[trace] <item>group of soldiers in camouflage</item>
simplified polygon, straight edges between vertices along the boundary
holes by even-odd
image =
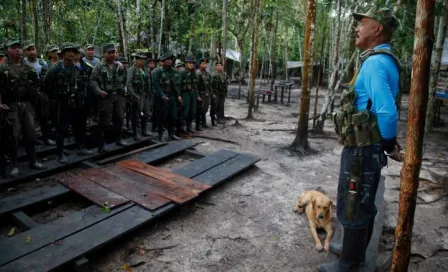
[[[195,119],[197,132],[207,127],[206,115],[210,107],[211,124],[223,123],[225,98],[227,94],[228,76],[224,73],[222,64],[218,62],[213,76],[206,71],[208,60],[204,58],[199,61],[199,68],[196,73],[196,61],[194,56],[188,56],[185,60],[185,69],[179,70],[173,67],[174,55],[168,52],[159,57],[159,67],[155,68],[155,59],[148,60],[144,52],[138,51],[131,55],[136,59],[134,65],[128,69],[126,61],[118,62],[118,53],[114,44],[104,44],[103,49],[102,61],[94,57],[95,52],[93,44],[84,48],[85,57],[81,57],[81,49],[74,44],[64,43],[60,49],[56,46],[47,48],[48,62],[38,58],[34,43],[29,41],[22,43],[17,40],[10,40],[5,45],[7,59],[0,58],[0,112],[2,119],[10,123],[12,144],[6,144],[7,133],[1,133],[2,154],[10,153],[11,162],[10,177],[19,175],[17,149],[21,139],[25,146],[29,161],[29,168],[45,170],[45,166],[36,160],[36,141],[35,119],[40,123],[43,141],[47,145],[56,145],[59,162],[63,164],[69,163],[64,151],[64,141],[68,136],[72,127],[79,155],[92,155],[93,151],[86,149],[86,135],[87,121],[89,117],[98,122],[98,152],[107,152],[106,135],[112,129],[117,146],[129,145],[122,138],[122,131],[127,105],[130,105],[130,116],[134,140],[141,140],[137,129],[140,124],[142,136],[151,136],[147,123],[151,119],[153,132],[158,132],[157,140],[164,141],[163,132],[166,127],[169,139],[177,140],[181,134],[193,132],[192,123]],[[50,137],[53,127],[56,133],[55,142]]]

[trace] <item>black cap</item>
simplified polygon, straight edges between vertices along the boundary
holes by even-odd
[[[107,53],[112,51],[116,51],[116,49],[115,45],[111,43],[106,43],[108,44],[104,44],[103,47],[103,53]]]
[[[187,56],[185,60],[185,62],[197,63],[196,62],[196,60],[194,56],[190,55],[191,56]]]
[[[170,52],[168,52],[164,53],[161,57],[160,55],[159,59],[161,61],[168,59],[174,59],[174,55]]]

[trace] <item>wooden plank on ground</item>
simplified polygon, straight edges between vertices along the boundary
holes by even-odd
[[[187,149],[197,145],[198,144],[191,141],[185,140],[181,140],[183,141],[178,141],[170,143],[169,144],[151,151],[145,152],[132,158],[141,161],[148,164],[153,164],[157,162],[174,156],[182,152]]]
[[[74,234],[66,238],[60,243],[54,243],[30,254],[23,258],[18,259],[0,268],[0,271],[9,272],[29,271],[38,272],[51,271],[58,268],[64,264],[74,260],[96,249],[109,243],[152,219],[153,215],[152,213],[138,206],[134,206],[122,212],[117,214],[110,218]]]
[[[68,216],[60,218],[54,221],[49,223],[18,234],[8,239],[3,239],[0,243],[0,253],[0,271],[4,271],[3,265],[46,246],[53,243],[56,244],[66,237],[74,233],[89,227],[99,222],[115,215],[133,206],[133,203],[129,203],[111,211],[109,213],[105,213],[102,209],[96,206],[92,206],[82,211],[77,212]],[[30,242],[26,244],[26,237],[30,237]],[[35,271],[32,269],[28,270],[20,270],[23,271]]]
[[[28,206],[42,202],[62,195],[71,191],[69,189],[61,185],[54,186],[45,186],[8,197],[6,197],[0,200],[0,215],[17,210],[24,208]]]
[[[156,180],[156,179],[146,176],[128,169],[115,165],[115,166],[108,167],[106,171],[112,174],[131,181],[136,182],[146,187],[146,191],[152,192],[170,200],[178,204],[181,204],[190,200],[198,196],[198,194],[194,193],[179,186],[170,184]]]
[[[169,184],[177,185],[183,188],[191,191],[198,194],[212,187],[210,186],[196,181],[183,176],[178,175],[168,170],[161,168],[154,167],[139,161],[135,160],[125,160],[116,163],[121,166],[142,174],[156,179],[160,181],[165,182]]]
[[[154,210],[171,202],[170,200],[151,192],[144,186],[139,184],[139,183],[124,179],[108,172],[103,171],[105,170],[91,168],[86,170],[78,171],[78,173],[82,174],[92,181],[104,187],[121,195],[146,208],[150,210]]]
[[[55,179],[59,182],[77,193],[93,202],[98,205],[102,207],[107,204],[111,208],[117,207],[121,205],[130,201],[130,200],[117,193],[107,189],[88,179],[87,176],[83,176],[82,174],[66,173],[58,174]]]
[[[174,173],[190,178],[192,178],[224,162],[229,160],[234,157],[238,155],[239,153],[234,152],[226,150],[219,150],[219,151],[200,159],[194,161],[188,165],[182,168],[173,171]]]
[[[260,159],[247,154],[243,154],[241,153],[235,157],[199,175],[195,177],[194,176],[195,180],[214,186],[222,182],[227,180],[241,172],[245,170],[260,160]]]

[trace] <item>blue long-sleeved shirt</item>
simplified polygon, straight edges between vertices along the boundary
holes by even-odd
[[[362,65],[355,83],[355,90],[357,97],[355,104],[357,110],[361,111],[367,108],[369,98],[372,103],[371,112],[376,115],[379,128],[383,140],[390,140],[396,138],[397,132],[398,113],[395,103],[395,97],[397,96],[399,88],[399,69],[391,56],[384,54],[377,54],[367,58]],[[380,44],[373,49],[390,49],[390,45],[386,44]]]

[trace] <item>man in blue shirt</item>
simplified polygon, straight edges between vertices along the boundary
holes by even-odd
[[[360,23],[356,29],[356,46],[363,51],[361,55],[361,65],[355,78],[354,84],[341,99],[341,110],[334,118],[336,130],[340,138],[340,142],[344,147],[342,153],[337,198],[337,216],[344,228],[344,236],[342,245],[333,244],[325,245],[325,249],[340,255],[340,259],[334,262],[323,264],[318,266],[319,271],[344,272],[353,270],[364,264],[366,250],[373,231],[374,221],[377,211],[375,205],[375,197],[380,179],[382,167],[386,165],[387,157],[401,162],[404,155],[400,153],[400,147],[396,140],[398,115],[395,101],[399,87],[399,62],[391,52],[390,42],[394,32],[399,23],[390,9],[374,7],[366,13],[353,13],[354,18]]]

